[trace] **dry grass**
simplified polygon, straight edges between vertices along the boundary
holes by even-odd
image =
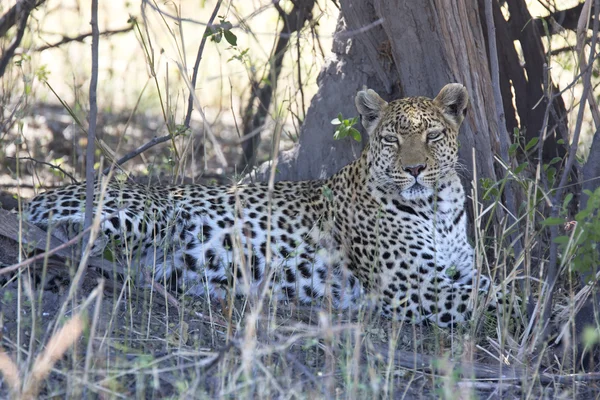
[[[26,299],[14,312],[5,315],[5,322],[17,314],[30,315],[11,327],[3,340],[14,356],[0,355],[0,365],[7,387],[23,398],[34,398],[39,392],[46,396],[92,394],[110,398],[171,396],[189,398],[237,397],[277,397],[412,398],[416,396],[454,398],[527,394],[526,398],[570,393],[589,394],[589,383],[572,383],[581,377],[577,374],[567,382],[561,380],[576,372],[570,354],[559,354],[535,341],[541,327],[532,324],[529,337],[513,337],[505,323],[501,324],[480,312],[473,315],[476,323],[453,331],[386,320],[364,308],[355,313],[341,312],[330,308],[327,301],[310,306],[274,303],[267,291],[252,299],[230,299],[223,303],[212,303],[206,298],[173,297],[159,284],[135,284],[136,276],[108,281],[107,289],[93,288],[94,273],[88,277],[81,290],[92,293],[80,306],[68,299],[75,282],[62,289],[64,302],[45,301],[46,296],[56,296],[45,289],[35,295],[28,294],[26,274],[4,287],[6,292],[18,295],[21,279]],[[23,382],[19,381],[15,354],[30,355],[22,338],[20,345],[13,333],[31,330],[36,323],[50,335],[55,318],[40,318],[46,314],[62,316],[62,310],[77,314],[54,333],[37,356]],[[482,244],[478,251],[478,264],[483,272],[510,270],[504,261],[506,249],[496,247],[491,258],[482,230],[477,231]],[[81,314],[95,300],[96,306],[91,325],[82,321]],[[86,329],[91,326],[85,342],[68,351]],[[511,273],[504,282],[511,288],[522,277]],[[483,222],[490,209],[483,210],[481,204],[477,208]],[[5,308],[14,302],[4,301]],[[527,243],[536,243],[532,236]]]
[[[13,393],[17,393],[20,389],[21,385],[21,381],[19,376],[19,372],[18,368],[16,364],[4,351],[0,349],[0,371],[4,380],[8,386],[8,389]]]
[[[69,320],[56,334],[52,336],[45,349],[42,353],[38,355],[26,380],[23,391],[21,395],[21,399],[33,399],[37,397],[44,381],[49,375],[56,362],[64,356],[67,351],[80,337],[84,327],[82,319],[79,315]]]
[[[50,338],[43,351],[38,354],[30,370],[23,374],[24,378],[20,378],[21,375],[19,367],[16,362],[12,359],[0,348],[0,371],[7,385],[12,397],[16,399],[28,400],[38,398],[40,391],[43,387],[44,383],[51,373],[57,361],[62,359],[68,351],[80,338],[85,326],[84,321],[80,313],[71,318]]]

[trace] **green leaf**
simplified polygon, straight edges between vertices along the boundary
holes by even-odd
[[[204,37],[209,37],[213,35],[218,32],[217,28],[213,27],[207,27],[207,28],[203,36]]]
[[[222,38],[222,36],[221,32],[218,32],[211,36],[211,40],[215,42],[216,43],[220,43]]]
[[[554,157],[549,163],[548,165],[552,165],[556,163],[561,161],[563,159],[560,157]]]
[[[354,128],[349,128],[349,132],[352,137],[355,141],[360,142],[362,138],[360,132]]]
[[[546,37],[550,37],[549,29],[548,28],[548,24],[546,20],[545,19],[541,19],[542,24],[544,32]]]
[[[334,134],[334,139],[339,140],[344,138],[350,136],[355,140],[359,142],[362,140],[360,132],[353,127],[358,121],[358,117],[351,118],[346,120],[340,112],[337,117],[331,121],[331,125],[332,124],[337,126],[336,130]]]
[[[447,268],[445,272],[448,277],[452,278],[456,275],[457,271],[457,269],[455,265],[452,265],[448,268]]]
[[[569,237],[567,236],[559,236],[554,239],[554,242],[558,244],[565,245],[569,242]]]
[[[513,174],[518,174],[520,173],[527,167],[528,163],[529,162],[524,162],[516,167],[513,172],[515,173]]]
[[[569,204],[573,197],[573,195],[572,193],[568,193],[565,197],[565,198],[563,202],[563,209],[567,207],[568,203]]]
[[[341,129],[336,130],[334,134],[334,140],[339,140],[343,139],[347,136],[347,132],[344,130],[340,128]]]
[[[509,155],[513,157],[516,152],[517,147],[518,149],[518,143],[513,143],[509,148]]]
[[[326,200],[331,201],[333,200],[333,190],[326,185],[325,184],[322,188],[322,193]]]
[[[583,337],[583,342],[586,347],[590,347],[594,345],[595,344],[600,342],[600,330],[591,326],[586,326],[584,330],[582,337]]]
[[[547,178],[550,184],[553,184],[555,180],[556,173],[556,169],[551,167],[552,168],[548,168],[547,173]]]
[[[224,32],[223,33],[226,40],[231,46],[237,46],[237,38],[235,34],[234,34],[229,30],[224,30]]]
[[[562,218],[554,217],[550,217],[548,218],[547,218],[543,221],[542,222],[543,225],[548,226],[562,225],[564,223],[564,219]]]
[[[579,222],[583,222],[588,216],[590,216],[593,210],[592,210],[588,208],[586,209],[581,211],[575,215],[575,220]]]
[[[539,140],[539,138],[538,137],[534,137],[526,144],[525,149],[525,151],[528,151],[535,146],[536,146]]]
[[[103,254],[103,258],[111,262],[114,262],[115,260],[114,254],[113,253],[109,248],[105,248]]]

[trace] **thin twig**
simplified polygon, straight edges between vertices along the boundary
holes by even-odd
[[[188,100],[188,107],[186,115],[184,122],[184,126],[189,129],[190,125],[191,115],[192,114],[194,101],[193,97],[194,95],[193,91],[195,91],[198,72],[200,63],[209,32],[211,31],[213,22],[217,15],[222,2],[222,0],[218,0],[206,26],[198,51],[195,62],[191,82],[191,87],[190,94]]]
[[[62,187],[64,186],[63,184],[51,185],[37,185],[17,182],[15,183],[10,183],[0,184],[0,188],[17,188],[38,189],[43,189],[48,190]]]
[[[19,269],[27,266],[35,262],[50,256],[77,243],[89,230],[90,229],[83,231],[68,241],[54,248],[42,253],[38,254],[23,261],[19,263],[6,267],[0,268],[0,276],[8,274]]]
[[[364,33],[377,27],[380,25],[382,25],[385,20],[386,19],[382,17],[368,24],[357,29],[343,31],[335,36],[341,40],[348,38],[356,36],[359,34]]]
[[[167,114],[167,110],[164,105],[169,103],[168,102],[164,103],[156,70],[154,48],[152,44],[151,36],[149,30],[149,26],[145,10],[146,3],[144,1],[142,8],[143,25],[146,41],[138,22],[134,19],[133,23],[138,32],[142,46],[150,72],[150,76],[155,84],[162,113],[164,122],[169,133],[169,137],[171,141],[172,148],[171,149],[174,155],[174,159],[177,161],[176,166],[179,168],[180,155],[176,145],[175,139],[178,135],[170,119]]]
[[[97,288],[95,289],[96,295],[96,300],[92,322],[89,333],[89,337],[88,341],[86,354],[84,368],[84,375],[83,380],[85,384],[84,385],[88,383],[89,373],[93,356],[93,342],[94,344],[96,330],[99,319],[100,311],[102,305],[102,301],[104,289],[104,279],[100,279]]]
[[[31,161],[37,164],[40,164],[48,166],[52,169],[53,169],[57,170],[65,175],[71,179],[72,183],[78,183],[77,179],[72,175],[63,169],[58,165],[55,165],[51,163],[43,161],[41,161],[31,157],[16,157],[8,156],[7,159],[11,159],[23,161]]]
[[[198,75],[198,70],[206,42],[206,35],[218,13],[222,0],[219,0],[218,4],[215,7],[207,25],[197,54],[191,83],[190,96],[188,102],[188,108],[185,119],[184,124],[186,128],[190,128],[190,122],[192,114],[194,98],[193,88],[195,88]],[[119,158],[113,165],[105,168],[102,172],[105,176],[109,173],[112,167],[122,165],[133,158],[134,158],[151,148],[161,143],[167,142],[179,135],[170,134],[159,137],[156,137],[143,145]],[[160,15],[166,14],[151,3],[145,1],[144,3],[148,5],[156,11],[162,14]],[[185,19],[180,18],[180,22]]]
[[[5,118],[3,122],[0,126],[0,133],[3,137],[12,127],[17,119],[15,118],[16,112],[20,110],[24,99],[24,95],[21,95],[19,99],[14,106],[9,116]],[[1,135],[0,140],[2,139]]]
[[[299,29],[296,33],[296,38],[297,44],[296,42],[297,58],[297,75],[299,91],[301,96],[302,116],[302,120],[297,121],[301,124],[306,118],[306,110],[305,97],[302,79],[302,72],[301,68],[302,62],[302,55],[300,41],[300,32]]]
[[[50,49],[55,48],[74,41],[79,42],[83,42],[83,40],[91,36],[93,36],[93,32],[89,32],[73,37],[64,36],[61,40],[55,43],[51,44],[44,45],[36,48],[34,51],[39,52]],[[118,34],[125,33],[132,31],[134,26],[132,25],[128,27],[115,30],[109,30],[101,32],[99,36],[110,36]]]
[[[181,310],[179,302],[175,298],[172,294],[167,291],[164,286],[152,278],[147,268],[143,268],[143,273],[146,283],[152,285],[156,291],[162,295],[167,299],[169,303],[179,311]]]
[[[156,3],[148,0],[142,0],[142,7],[145,7],[147,5],[162,16],[172,20],[178,23],[184,22],[202,26],[206,26],[210,24],[190,18],[183,18],[180,16],[171,14],[160,9]],[[267,3],[254,11],[251,12],[248,16],[244,17],[238,19],[239,23],[232,26],[232,29],[241,28],[245,29],[247,25],[247,21],[251,20],[264,12],[268,10],[272,7],[272,2],[267,2]],[[271,33],[271,35],[277,35],[272,33]],[[274,2],[280,0],[275,0]]]
[[[191,84],[184,71],[183,67],[180,63],[176,63],[179,69],[184,81],[193,96],[193,100],[196,107],[204,123],[205,130],[205,134],[209,139],[212,143],[215,156],[221,165],[226,168],[229,165],[225,157],[222,149],[210,125],[202,108],[198,98],[193,91]]]
[[[283,22],[280,34],[274,46],[273,54],[267,75],[269,81],[261,86],[255,84],[252,88],[253,94],[247,104],[244,113],[244,135],[248,135],[252,131],[260,127],[263,127],[267,118],[272,99],[276,92],[278,79],[282,71],[283,59],[287,49],[292,34],[301,30],[307,21],[312,18],[312,12],[315,2],[314,0],[295,1],[293,9],[288,14],[276,3],[273,4],[280,14],[280,18]],[[240,170],[245,170],[254,166],[256,159],[256,150],[260,143],[260,135],[256,135],[252,140],[244,143],[242,147],[243,153],[239,163]],[[255,112],[254,108],[254,98],[258,98],[258,102]]]
[[[498,54],[494,21],[493,16],[492,0],[486,0],[485,5],[485,11],[490,61],[490,73],[492,82],[494,99],[496,110],[500,156],[506,165],[510,168],[511,162],[509,151],[509,136],[506,128],[505,115],[500,86]],[[515,204],[515,194],[510,180],[505,186],[505,194],[506,208],[516,221],[517,212]],[[509,241],[513,243],[514,257],[517,261],[522,251],[522,244],[520,240],[515,238],[517,232],[513,231],[509,234]],[[522,269],[523,265],[518,265],[516,269]],[[507,169],[506,177],[508,180],[509,173]]]
[[[151,140],[143,145],[128,153],[119,159],[114,163],[117,166],[121,165],[142,153],[151,148],[161,143],[167,142],[172,139],[172,135],[169,134],[161,137],[156,137]],[[111,171],[112,165],[103,170],[103,174],[106,175]]]
[[[87,134],[86,161],[86,192],[84,222],[84,229],[92,226],[92,221],[94,214],[94,191],[95,187],[94,166],[94,160],[96,137],[97,115],[97,89],[98,75],[99,41],[98,16],[98,0],[91,0],[91,15],[92,39],[91,52],[92,64],[89,97],[90,110],[89,115],[89,126]],[[85,265],[80,265],[79,269],[82,274],[81,280],[75,280],[74,295],[78,290],[84,279],[86,270]],[[87,250],[82,254],[81,263],[87,264]],[[93,235],[94,237],[94,232],[91,232],[90,240]],[[88,241],[86,236],[84,243]]]
[[[577,25],[577,36],[576,49],[580,68],[586,68],[588,64],[586,62],[584,53],[586,37],[591,13],[591,1],[586,1],[583,6]],[[600,115],[593,91],[589,91],[587,99],[596,128],[600,128]]]

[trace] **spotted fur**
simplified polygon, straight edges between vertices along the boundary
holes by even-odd
[[[472,310],[470,298],[478,292],[490,290],[490,279],[478,274],[473,265],[473,250],[467,240],[464,192],[457,173],[457,136],[468,102],[467,92],[461,84],[449,84],[443,88],[436,98],[410,97],[387,103],[372,90],[360,91],[356,97],[356,105],[370,141],[360,158],[325,180],[276,183],[271,194],[266,184],[231,186],[192,185],[161,187],[111,182],[103,198],[101,234],[92,251],[99,256],[112,241],[120,261],[137,260],[136,264],[151,269],[156,279],[171,279],[186,293],[222,298],[230,291],[243,296],[255,292],[266,279],[278,298],[308,302],[325,297],[339,308],[355,307],[362,292],[374,296],[385,316],[415,321],[431,320],[443,327],[467,320]],[[68,238],[78,231],[83,220],[84,184],[78,184],[47,192],[34,198],[29,205],[28,218],[32,222]]]

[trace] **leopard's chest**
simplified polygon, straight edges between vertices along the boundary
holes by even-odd
[[[381,244],[399,249],[401,253],[406,253],[414,257],[423,252],[445,253],[453,248],[452,244],[465,235],[462,208],[455,207],[442,211],[429,206],[410,206],[391,203],[382,210],[381,215],[377,222],[378,229],[381,233]]]
[[[462,191],[450,189],[440,193],[435,199],[424,199],[413,203],[403,202],[399,199],[388,199],[375,208],[355,217],[349,246],[352,262],[362,275],[392,271],[405,270],[407,279],[412,274],[426,275],[445,270],[455,264],[463,264],[468,263],[472,253],[466,237],[466,225]]]

